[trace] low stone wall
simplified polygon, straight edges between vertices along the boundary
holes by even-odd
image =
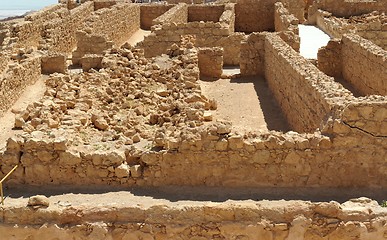
[[[255,201],[251,200],[245,201],[228,200],[227,202],[207,202],[199,201],[176,203],[165,200],[161,202],[151,199],[144,204],[127,200],[124,205],[114,202],[100,204],[104,207],[97,207],[86,200],[93,199],[85,196],[86,202],[81,204],[73,202],[71,206],[62,206],[68,202],[55,204],[53,198],[49,199],[51,205],[47,208],[34,209],[26,206],[26,200],[19,201],[17,205],[1,208],[0,212],[3,217],[1,220],[0,233],[5,239],[39,239],[56,240],[79,239],[87,240],[102,239],[218,239],[241,239],[250,240],[257,239],[282,240],[321,239],[322,235],[328,239],[334,240],[353,239],[384,239],[387,229],[386,220],[387,216],[386,209],[379,206],[377,202],[367,198],[352,199],[341,204],[335,201],[327,202],[293,201]],[[104,198],[110,197],[114,199],[115,195],[108,195]]]
[[[92,3],[94,4],[94,8],[96,11],[103,8],[108,8],[116,4],[117,2],[117,0],[93,0]]]
[[[341,40],[337,39],[333,39],[328,42],[327,46],[320,48],[318,52],[317,63],[319,70],[332,77],[342,77],[342,60],[343,62],[342,55],[342,49]]]
[[[9,63],[7,71],[1,76],[0,81],[0,116],[16,101],[25,88],[27,86],[32,84],[41,77],[41,72],[40,57],[34,56],[30,56],[23,60],[19,63],[15,62]]]
[[[239,32],[235,33],[232,33],[229,37],[224,37],[217,42],[217,45],[223,48],[224,52],[223,61],[224,65],[236,66],[240,65],[241,59],[241,50],[242,42],[246,40],[247,36],[243,33]]]
[[[140,7],[140,23],[141,29],[148,30],[150,30],[152,25],[152,21],[165,13],[175,5],[170,5],[150,4],[141,4]]]
[[[363,94],[368,95],[376,94],[381,95],[387,95],[387,86],[386,82],[387,72],[387,51],[384,50],[371,42],[356,35],[352,34],[353,35],[344,35],[342,39],[342,64],[343,68],[342,70],[344,79],[351,83],[357,90]]]
[[[330,12],[335,16],[340,17],[347,17],[359,15],[369,13],[373,11],[382,11],[380,12],[386,11],[385,0],[367,0],[361,1],[353,0],[355,1],[343,0],[318,0],[313,2],[313,4],[309,7],[308,14],[308,22],[313,25],[316,21],[316,14],[319,9]]]
[[[224,37],[229,36],[229,29],[228,25],[223,26],[219,23],[207,22],[190,22],[185,24],[181,23],[178,24],[174,23],[169,23],[156,27],[150,36],[145,37],[144,41],[137,46],[143,48],[146,57],[153,57],[161,54],[166,53],[167,49],[171,47],[173,43],[177,44],[180,42],[181,36],[186,35],[196,35],[196,47],[211,47],[218,46],[217,42]]]
[[[235,31],[249,33],[253,32],[270,31],[274,31],[274,3],[279,0],[239,0],[235,7],[236,20],[235,25]]]
[[[197,22],[201,21],[208,22],[210,21],[215,22],[219,22],[220,17],[222,14],[224,10],[224,5],[206,5],[202,4],[204,5],[190,5],[188,8],[188,22]]]
[[[89,34],[83,31],[78,31],[77,34],[77,47],[76,51],[73,52],[72,56],[72,60],[73,64],[78,65],[83,57],[84,56],[88,54],[94,54],[101,55],[104,51],[109,49],[113,47],[114,43],[113,42],[108,40],[105,36]]]
[[[271,90],[273,91],[274,96],[279,103],[291,127],[298,132],[308,132],[315,131],[327,117],[335,106],[345,104],[340,102],[340,98],[345,98],[345,96],[353,96],[350,92],[335,82],[333,78],[329,77],[320,71],[311,63],[302,57],[288,45],[278,36],[270,34],[265,37],[265,46],[264,61],[265,77]],[[288,79],[285,85],[282,79]]]
[[[299,21],[294,15],[289,13],[289,12],[284,6],[281,2],[277,2],[276,4],[275,2],[275,9],[274,18],[275,30],[276,32],[285,31],[291,31],[295,33],[295,34],[299,34],[299,32],[298,25]]]
[[[165,13],[158,17],[152,21],[152,26],[155,25],[167,23],[173,23],[171,22],[178,23],[187,23],[188,19],[188,8],[187,4],[181,3],[182,4],[177,4],[177,5],[170,9]]]

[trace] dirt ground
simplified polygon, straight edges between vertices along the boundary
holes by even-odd
[[[263,78],[255,77],[238,77],[234,78],[221,79],[214,81],[200,81],[203,94],[208,97],[216,99],[218,104],[218,109],[212,113],[216,119],[224,119],[232,122],[233,130],[237,132],[242,133],[261,131],[274,130],[286,132],[289,128],[280,108],[276,102],[265,81]],[[238,72],[240,70],[236,69],[227,69],[223,72],[227,75]]]

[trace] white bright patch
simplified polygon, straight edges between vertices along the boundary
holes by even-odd
[[[321,30],[315,26],[305,25],[299,25],[299,34],[301,39],[300,54],[304,57],[310,59],[317,59],[317,53],[319,48],[323,46],[326,46],[330,39],[330,37],[325,33]]]

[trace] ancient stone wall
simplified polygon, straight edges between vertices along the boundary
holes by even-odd
[[[209,22],[190,22],[185,24],[181,23],[178,24],[174,23],[169,23],[165,24],[154,29],[151,35],[147,36],[138,46],[144,49],[146,57],[151,57],[159,55],[166,52],[169,47],[173,44],[177,44],[180,42],[181,36],[186,35],[196,35],[196,47],[209,47],[218,46],[217,41],[229,35],[229,29],[228,25],[223,26],[219,23]]]
[[[52,21],[48,24],[49,28],[45,30],[45,36],[47,44],[47,48],[49,51],[65,53],[70,53],[76,48],[77,42],[76,36],[76,32],[82,28],[86,20],[90,17],[94,10],[92,2],[87,2],[69,11],[69,15],[66,17],[56,19]]]
[[[342,53],[341,40],[337,39],[333,39],[328,42],[327,46],[320,48],[318,52],[317,63],[318,68],[323,72],[328,75],[334,77],[342,77]]]
[[[265,41],[265,56],[264,60],[265,68],[265,77],[269,86],[280,105],[291,127],[298,132],[310,132],[316,130],[334,107],[334,105],[339,104],[337,99],[352,94],[334,81],[335,80],[321,72],[311,63],[302,57],[296,52],[279,37],[274,35],[267,35]],[[285,84],[282,80],[288,79]]]
[[[238,0],[235,9],[236,18],[235,27],[235,31],[249,33],[253,32],[270,31],[274,31],[274,3],[279,0]]]
[[[165,13],[175,5],[170,5],[150,4],[141,4],[140,7],[140,15],[141,29],[148,30],[150,30],[152,25],[152,21],[158,17]]]
[[[95,12],[88,20],[85,25],[85,29],[90,29],[90,32],[93,34],[105,36],[117,46],[121,45],[131,37],[136,31],[140,29],[140,6],[136,4],[129,4],[121,3],[115,5],[110,8],[101,9]]]
[[[235,32],[235,4],[225,4],[224,6],[224,10],[219,19],[219,22],[222,24],[228,25],[230,34]]]
[[[187,4],[203,4],[206,2],[203,0],[167,0],[167,3],[170,4],[186,3]]]
[[[32,84],[39,79],[41,75],[40,58],[35,56],[25,56],[26,58],[19,63],[15,61],[8,64],[8,69],[4,72],[2,76],[0,74],[0,115],[2,115],[18,98],[25,88],[27,86]]]
[[[180,23],[187,23],[188,19],[188,8],[187,4],[181,3],[182,4],[178,4],[163,14],[152,21],[152,26],[155,25],[167,23],[173,23],[171,22]]]
[[[217,42],[217,45],[223,48],[224,52],[223,61],[225,66],[226,65],[237,66],[240,64],[241,60],[241,48],[242,42],[246,40],[247,36],[243,33],[239,32],[235,33],[232,33],[229,37],[224,37]]]
[[[200,48],[198,54],[198,63],[200,74],[201,77],[208,78],[213,78],[218,79],[221,77],[223,70],[223,49],[218,47],[213,47],[215,48]]]
[[[308,14],[308,21],[313,24],[317,20],[315,19],[318,9],[330,12],[335,16],[340,17],[347,17],[359,15],[369,13],[373,11],[382,11],[380,12],[386,11],[385,0],[366,0],[362,1],[354,0],[318,0],[313,2],[313,4],[309,7]]]
[[[286,9],[298,19],[300,23],[303,23],[305,20],[305,15],[304,17],[305,12],[306,2],[305,0],[281,0],[281,1]]]
[[[350,33],[355,33],[373,42],[387,51],[387,36],[385,33],[387,29],[387,23],[386,21],[387,17],[382,13],[374,12],[370,14],[363,15],[350,17],[349,19],[345,18],[340,18],[332,16],[332,14],[328,12],[319,10],[316,15],[317,25],[332,37],[341,38],[343,34]]]
[[[14,47],[38,47],[42,39],[42,35],[46,25],[48,23],[54,19],[65,17],[69,15],[69,12],[65,6],[65,5],[58,4],[43,9],[43,10],[33,13],[25,17],[24,21],[18,22],[12,25],[10,34],[15,43]]]
[[[116,4],[117,2],[117,0],[93,0],[94,8],[96,11],[103,8],[108,8]]]
[[[197,239],[203,240],[212,239],[239,239],[250,240],[257,239],[280,240],[322,239],[321,235],[330,240],[363,239],[384,239],[387,228],[385,220],[387,216],[385,208],[380,207],[377,202],[367,198],[357,198],[345,202],[341,204],[335,201],[328,202],[288,201],[279,200],[275,201],[240,201],[230,200],[218,203],[214,202],[210,204],[195,200],[195,206],[186,202],[177,204],[164,200],[162,204],[152,201],[146,204],[139,204],[135,202],[125,202],[125,204],[105,203],[103,208],[87,203],[81,205],[76,203],[68,207],[55,203],[50,198],[51,204],[48,208],[33,209],[24,205],[26,201],[19,201],[17,205],[4,207],[0,210],[2,215],[0,233],[5,239],[39,239],[56,240],[79,239],[85,240],[104,239]]]
[[[281,2],[277,2],[275,4],[274,23],[276,32],[285,31],[293,31],[296,35],[299,32],[298,27],[299,20],[292,14],[289,13],[289,12],[284,6]]]
[[[360,93],[367,95],[377,94],[378,95],[387,95],[387,52],[373,43],[354,34],[349,35],[344,35],[342,39],[342,53],[343,77],[355,87]]]
[[[219,22],[220,17],[222,14],[224,10],[224,5],[206,5],[202,4],[204,5],[190,5],[188,8],[188,21],[191,22],[197,22],[202,21],[206,22],[210,21],[215,22]]]

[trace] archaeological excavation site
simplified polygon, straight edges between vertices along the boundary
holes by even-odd
[[[167,240],[171,239],[192,240],[218,239],[234,240],[382,240],[387,238],[387,0],[221,0],[208,2],[203,0],[171,0],[145,3],[126,0],[59,0],[58,3],[20,17],[0,20],[0,240],[99,240]]]

